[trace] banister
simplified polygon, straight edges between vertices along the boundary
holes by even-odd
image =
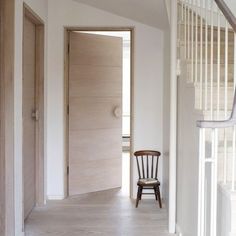
[[[213,128],[211,129],[218,128],[225,128],[232,127],[236,125],[236,91],[234,91],[234,98],[232,110],[230,118],[227,120],[216,121],[214,120],[203,120],[197,121],[197,127],[202,128]],[[236,34],[236,18],[230,9],[227,5],[224,0],[215,0],[216,3],[233,29]]]
[[[233,106],[230,118],[227,120],[216,121],[212,120],[213,121],[207,120],[197,121],[197,127],[202,128],[223,128],[234,127],[232,126],[236,125],[236,94],[234,91],[234,97]]]
[[[205,84],[205,91],[208,95],[208,86],[206,82],[208,81],[208,60],[209,55],[207,46],[210,42],[210,99],[205,98],[205,110],[210,109],[210,119],[214,119],[214,112],[218,112],[216,114],[217,119],[219,119],[220,111],[224,106],[224,120],[208,120],[197,121],[197,127],[200,127],[199,137],[198,192],[198,221],[197,236],[203,236],[207,234],[213,236],[217,235],[218,189],[218,182],[222,180],[224,185],[231,181],[232,191],[236,191],[235,181],[236,143],[236,91],[234,87],[234,94],[232,110],[229,118],[226,117],[228,109],[228,96],[229,88],[228,84],[229,80],[229,67],[230,50],[233,51],[229,46],[229,25],[231,25],[235,35],[236,31],[236,18],[227,5],[224,0],[216,0],[211,0],[211,9],[205,6],[210,2],[205,0],[204,4],[206,21],[205,46],[206,69]],[[227,128],[229,127],[233,127],[232,138],[232,157],[231,166],[229,165],[228,150],[228,141],[231,141],[225,132],[223,138],[219,136],[219,132],[218,128]],[[221,46],[221,28],[222,30],[221,19],[222,15],[221,12],[223,13],[225,20],[226,18],[224,33],[224,58],[222,57]],[[214,27],[217,23],[217,37],[216,41],[217,49],[217,55],[214,59]],[[224,85],[221,87],[221,59],[224,59]],[[214,91],[214,62],[215,58],[217,62],[216,92]],[[219,147],[223,147],[223,163],[219,163]],[[208,141],[211,146],[211,156],[207,155],[206,150]],[[221,88],[224,89],[224,99],[221,104]],[[222,177],[218,174],[219,166],[223,172]],[[220,10],[216,12],[214,1]],[[232,173],[232,179],[227,179],[230,172]],[[214,21],[214,14],[217,15],[217,21]],[[209,135],[205,128],[211,129]],[[210,41],[208,35],[209,27],[210,29]],[[208,191],[206,193],[206,186],[210,186]],[[208,17],[210,21],[210,27],[208,25]],[[201,41],[201,51],[203,47],[202,40]],[[208,171],[208,165],[211,169],[211,172]],[[236,40],[234,43],[234,47],[236,47]],[[208,16],[210,10],[210,18]],[[205,18],[201,15],[201,19]],[[233,59],[236,59],[235,54]],[[195,76],[198,76],[197,71]],[[234,77],[234,83],[236,78]],[[207,212],[209,209],[209,215]]]

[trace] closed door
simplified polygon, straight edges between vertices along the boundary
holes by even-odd
[[[35,68],[36,46],[36,27],[26,16],[24,19],[24,27],[23,50],[23,166],[24,188],[24,217],[26,218],[34,207],[36,200],[36,179],[35,181],[36,163],[35,140],[36,134],[35,113],[36,101],[35,94],[36,88],[35,78],[36,72]]]
[[[121,186],[122,132],[122,39],[117,37],[106,36],[75,32],[71,32],[69,36],[69,42],[70,46],[69,55],[69,195],[73,195],[98,191],[119,187]]]

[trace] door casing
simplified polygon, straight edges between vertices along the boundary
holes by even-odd
[[[35,97],[36,109],[39,113],[39,118],[36,124],[36,136],[35,140],[36,144],[35,152],[36,164],[35,172],[36,200],[36,205],[39,206],[44,205],[45,201],[44,175],[44,116],[44,47],[44,23],[42,19],[28,6],[24,3],[24,12],[23,17],[27,17],[27,19],[31,21],[36,27],[36,50],[35,81]]]
[[[0,3],[0,235],[5,236],[11,236],[15,235],[15,216],[14,181],[14,53],[15,25],[14,21],[15,11],[15,0],[1,0]]]
[[[133,167],[132,163],[133,149],[133,120],[134,114],[133,110],[134,94],[133,88],[134,80],[134,27],[65,27],[64,30],[64,117],[65,137],[64,141],[65,149],[64,147],[65,152],[64,154],[65,158],[64,167],[65,165],[64,172],[64,194],[67,198],[69,195],[69,178],[68,174],[69,158],[69,116],[68,112],[69,104],[69,46],[69,33],[72,31],[126,31],[130,31],[131,39],[131,52],[130,56],[131,68],[130,72],[131,84],[130,89],[131,87],[130,96],[130,113],[131,111],[130,118],[130,175],[130,197],[134,196],[133,195]]]

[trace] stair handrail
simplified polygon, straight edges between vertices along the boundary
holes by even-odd
[[[231,114],[229,119],[225,120],[203,120],[197,121],[197,127],[202,128],[213,128],[211,129],[220,128],[225,128],[232,127],[236,125],[236,89],[234,92],[234,98],[232,110]],[[236,18],[224,0],[215,0],[216,3],[229,23],[233,29],[236,34]]]

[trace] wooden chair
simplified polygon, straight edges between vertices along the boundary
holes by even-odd
[[[139,201],[142,197],[142,194],[154,194],[159,203],[160,208],[162,208],[162,205],[160,191],[160,183],[157,177],[158,173],[158,163],[161,153],[157,151],[147,150],[142,150],[140,151],[136,151],[134,154],[136,158],[138,171],[139,179],[137,183],[138,187],[136,204],[136,208],[138,207]],[[153,189],[155,193],[143,193],[143,190],[147,190],[148,189]]]

